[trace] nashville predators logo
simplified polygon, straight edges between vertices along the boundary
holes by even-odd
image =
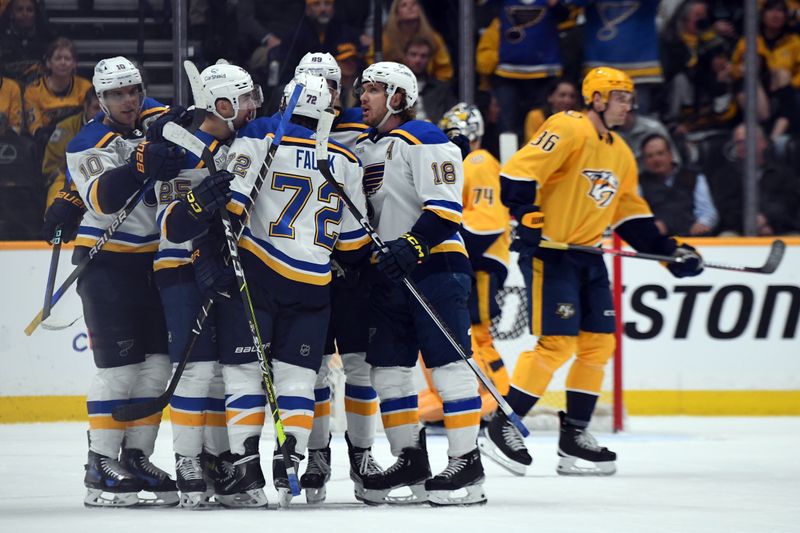
[[[566,320],[570,318],[575,315],[575,311],[573,303],[558,303],[556,309],[556,315],[562,319]]]
[[[597,171],[595,170],[585,170],[581,173],[590,181],[590,188],[587,194],[596,202],[598,207],[604,208],[609,206],[617,192],[619,185],[619,180],[612,172],[604,170]]]

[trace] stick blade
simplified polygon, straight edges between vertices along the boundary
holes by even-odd
[[[768,257],[763,267],[758,271],[765,274],[771,274],[775,272],[780,264],[784,255],[786,246],[784,241],[778,239],[773,241],[771,247]]]
[[[120,405],[116,406],[112,411],[112,418],[119,422],[130,422],[151,416],[160,412],[166,407],[169,397],[165,398],[162,395],[151,401]]]

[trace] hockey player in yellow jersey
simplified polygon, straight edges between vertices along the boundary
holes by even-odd
[[[677,277],[694,276],[703,271],[702,257],[691,247],[659,233],[648,205],[637,193],[638,179],[636,163],[630,149],[612,129],[622,124],[633,103],[633,83],[625,73],[605,66],[591,70],[583,80],[582,93],[588,109],[585,113],[567,111],[551,116],[528,144],[518,151],[501,169],[501,198],[519,224],[512,250],[519,251],[519,264],[528,291],[531,332],[539,338],[534,350],[522,352],[516,364],[507,400],[517,414],[524,417],[543,394],[554,372],[575,354],[566,382],[566,413],[560,412],[559,475],[612,475],[616,470],[616,453],[599,446],[587,430],[600,391],[605,366],[615,350],[615,320],[608,275],[602,256],[546,249],[538,246],[542,239],[591,246],[599,245],[605,230],[610,226],[636,250],[684,258],[666,267]],[[519,433],[501,412],[497,412],[487,428],[487,438],[481,440],[482,450],[512,472],[521,476],[532,460]],[[576,467],[577,459],[594,464],[590,467]]]
[[[509,386],[509,377],[501,356],[494,347],[490,330],[492,319],[501,313],[496,300],[497,291],[502,287],[506,277],[509,257],[510,231],[508,210],[500,201],[500,163],[487,151],[481,148],[481,142],[484,131],[483,117],[477,107],[461,103],[448,110],[438,125],[466,154],[464,161],[464,184],[462,193],[463,213],[460,233],[465,243],[475,275],[468,303],[472,328],[472,343],[473,357],[501,394],[507,394]],[[424,422],[443,422],[443,408],[441,399],[435,391],[430,370],[424,369],[429,388],[420,393],[419,400],[420,419]],[[480,392],[482,402],[481,413],[483,417],[492,414],[498,405],[486,388],[481,387]]]

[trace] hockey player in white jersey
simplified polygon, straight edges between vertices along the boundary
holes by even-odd
[[[327,83],[322,77],[300,73],[284,90],[284,107],[298,82],[304,87],[266,178],[240,242],[241,254],[262,338],[269,347],[278,406],[287,437],[284,445],[297,466],[306,450],[315,408],[314,384],[322,359],[330,308],[331,256],[344,265],[362,261],[369,251],[369,240],[364,230],[346,209],[343,202],[317,169],[313,138],[318,118],[331,102]],[[233,196],[229,209],[238,216],[250,201],[248,196],[271,144],[276,122],[265,119],[254,121],[242,130],[231,148],[228,168],[235,176],[232,186]],[[348,150],[332,140],[328,145],[331,172],[358,206],[366,205],[361,183],[361,162]],[[290,501],[289,486],[281,451],[276,449],[273,461],[273,481],[284,505]],[[249,378],[254,390],[261,391],[261,376],[255,368]]]
[[[371,453],[377,422],[377,395],[371,385],[370,367],[366,362],[366,349],[368,337],[367,317],[369,310],[368,284],[361,274],[363,265],[337,266],[331,285],[331,316],[328,327],[325,351],[315,387],[315,415],[308,446],[308,465],[300,480],[309,503],[321,503],[325,498],[325,486],[331,475],[330,429],[331,391],[329,380],[330,361],[337,350],[340,355],[345,376],[345,413],[347,424],[346,439],[350,464],[350,477],[354,481],[356,498],[361,498],[363,491],[363,476],[380,472],[380,468]],[[358,136],[369,128],[362,120],[361,108],[342,109],[339,105],[341,89],[341,70],[330,53],[307,53],[295,69],[295,74],[308,73],[324,77],[328,82],[336,114],[329,137],[353,151]]]
[[[397,462],[382,473],[364,478],[365,500],[371,503],[408,503],[428,500],[434,505],[477,504],[487,501],[482,488],[484,476],[477,444],[481,404],[476,377],[401,282],[407,275],[439,313],[466,351],[470,348],[470,320],[467,304],[471,283],[471,267],[459,232],[462,208],[463,167],[460,150],[433,124],[415,120],[413,107],[417,97],[416,79],[407,66],[391,62],[378,62],[363,71],[360,83],[364,121],[373,128],[359,139],[356,150],[365,167],[365,189],[373,210],[373,225],[386,244],[386,250],[378,254],[376,278],[371,288],[370,336],[366,359],[372,366],[372,383],[378,394],[384,428]],[[411,372],[420,351],[443,403],[444,422],[448,439],[448,467],[432,479],[423,430],[419,426],[417,390]],[[393,489],[409,486],[413,496],[398,500],[390,494]],[[457,496],[452,492],[466,488],[466,496]]]
[[[86,506],[130,506],[143,502],[137,494],[143,490],[155,493],[154,504],[173,505],[178,501],[175,482],[147,459],[153,452],[161,413],[128,425],[112,420],[111,413],[115,406],[162,393],[170,371],[163,311],[152,277],[152,263],[159,241],[155,215],[156,201],[153,189],[149,187],[141,201],[124,221],[122,227],[89,263],[77,283],[97,369],[87,397],[89,420],[89,451],[84,482],[87,488]],[[184,152],[164,142],[143,143],[143,122],[163,112],[167,108],[145,96],[140,73],[130,61],[122,57],[101,60],[95,67],[93,82],[103,113],[83,127],[67,147],[67,172],[87,208],[77,235],[74,262],[85,257],[120,209],[152,179],[168,181],[178,176]]]
[[[192,349],[191,355],[170,401],[177,480],[181,507],[192,508],[207,504],[212,494],[217,502],[227,507],[262,507],[268,503],[263,490],[265,483],[258,461],[244,462],[238,470],[233,465],[243,458],[257,452],[258,434],[264,419],[263,403],[258,416],[242,417],[240,405],[254,400],[238,393],[238,377],[242,365],[258,365],[240,299],[218,296]],[[223,246],[216,210],[225,207],[231,195],[229,185],[233,175],[224,170],[229,145],[237,130],[253,119],[262,102],[261,92],[244,69],[229,63],[208,66],[200,75],[201,94],[206,117],[194,135],[210,149],[219,171],[210,175],[205,163],[189,153],[176,180],[157,182],[159,224],[161,239],[154,266],[156,280],[164,307],[169,335],[169,352],[173,364],[177,365],[192,334],[199,311],[210,291],[202,284],[208,271],[217,269],[218,252]],[[203,239],[193,267],[193,238]],[[231,407],[226,423],[226,396]],[[226,424],[230,424],[230,443]],[[261,393],[255,401],[264,399]],[[207,260],[208,251],[214,256]]]

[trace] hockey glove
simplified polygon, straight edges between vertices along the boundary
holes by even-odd
[[[542,237],[542,231],[544,224],[544,215],[540,210],[538,206],[533,205],[518,214],[518,225],[516,229],[516,235],[510,249],[524,255],[531,255],[535,252],[539,245]]]
[[[162,181],[168,181],[174,179],[182,168],[185,152],[182,148],[166,142],[152,142],[144,141],[138,145],[130,158],[129,164],[133,177],[142,184],[150,178]]]
[[[218,209],[224,208],[231,197],[230,183],[234,176],[233,174],[225,170],[221,170],[208,176],[199,184],[195,187],[181,200],[186,206],[188,214],[196,220],[200,221],[209,220]]]
[[[222,242],[217,234],[209,233],[194,241],[193,263],[196,283],[203,294],[208,296],[229,298],[236,278],[232,265],[225,262],[226,254],[221,253]]]
[[[60,226],[62,230],[61,235],[61,242],[65,243],[75,239],[84,213],[86,210],[84,203],[75,191],[59,191],[53,202],[47,210],[44,217],[44,222],[42,230],[42,237],[46,242],[51,242],[54,236],[56,229]]]
[[[165,125],[170,122],[174,122],[184,127],[188,126],[191,122],[193,117],[191,112],[187,111],[183,106],[176,105],[171,107],[166,111],[158,116],[148,125],[146,133],[146,140],[150,142],[164,142],[163,129]]]
[[[411,273],[416,266],[424,261],[429,256],[429,249],[427,245],[418,235],[409,232],[402,235],[397,239],[387,242],[385,250],[379,251],[377,259],[377,268],[391,281],[398,283]]]
[[[681,242],[677,247],[671,256],[677,259],[681,259],[681,263],[668,263],[667,268],[676,278],[690,277],[699,275],[703,270],[703,259],[694,247]]]
[[[462,160],[467,158],[466,157],[472,152],[470,142],[468,137],[462,134],[456,129],[446,132],[451,142],[454,144],[461,150]]]

